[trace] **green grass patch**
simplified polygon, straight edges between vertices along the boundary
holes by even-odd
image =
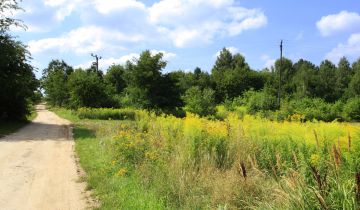
[[[53,111],[61,117],[68,119],[74,123],[74,137],[76,145],[75,148],[77,154],[80,158],[80,163],[86,173],[87,188],[93,191],[95,196],[99,199],[101,204],[99,209],[164,209],[162,200],[157,198],[152,190],[143,186],[140,179],[136,173],[128,173],[124,167],[114,162],[114,158],[115,154],[109,149],[110,142],[117,131],[116,129],[122,124],[131,124],[131,121],[118,121],[114,120],[110,121],[106,120],[80,120],[73,111],[59,108],[52,108]]]

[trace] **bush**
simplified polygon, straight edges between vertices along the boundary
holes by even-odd
[[[215,114],[216,110],[215,103],[215,93],[212,89],[206,88],[202,91],[198,86],[194,86],[187,90],[184,97],[183,98],[185,102],[185,110],[192,113],[196,114],[200,116],[206,116]]]
[[[305,99],[292,100],[284,104],[281,109],[282,109],[283,113],[286,113],[288,117],[294,114],[302,115],[303,120],[310,121],[315,119],[324,121],[329,122],[338,119],[342,119],[341,113],[342,103],[338,102],[334,104],[330,103],[326,103],[323,99],[317,98],[312,99],[310,98],[303,98]]]
[[[128,109],[122,109],[102,108],[96,109],[86,108],[81,108],[77,110],[77,114],[80,119],[85,119],[83,118],[90,119],[94,119],[107,120],[111,119],[116,120],[134,120],[135,118],[136,113],[134,110]]]
[[[360,121],[360,99],[358,96],[357,98],[353,98],[348,100],[344,107],[344,111],[343,112],[344,118],[349,121],[355,120],[356,121]]]
[[[263,111],[274,110],[277,108],[277,104],[276,97],[270,94],[265,91],[260,91],[258,92],[251,90],[244,93],[244,100],[246,104],[248,111],[250,114],[254,114],[260,111]]]

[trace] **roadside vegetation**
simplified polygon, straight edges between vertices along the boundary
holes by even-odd
[[[79,112],[62,109],[55,109],[58,114],[75,122],[74,134],[77,152],[80,157],[80,162],[87,173],[86,179],[89,189],[93,189],[101,204],[100,209],[306,209],[359,209],[360,199],[359,143],[360,137],[360,128],[350,123],[301,122],[299,117],[293,116],[292,122],[285,121],[281,122],[230,112],[224,120],[211,120],[191,114],[182,119],[167,115],[160,115],[142,110],[133,110],[136,118],[124,120],[98,120],[107,112],[102,109],[88,109],[92,119],[79,119],[80,115],[84,116],[84,109]]]
[[[41,94],[37,89],[39,85],[39,81],[35,78],[34,69],[29,63],[30,59],[30,54],[23,43],[17,40],[15,37],[11,36],[10,29],[12,27],[26,28],[22,21],[6,16],[6,14],[10,14],[22,9],[18,5],[18,1],[12,0],[1,0],[0,4],[0,82],[1,86],[0,91],[0,137],[15,131],[24,125],[30,120],[34,118],[33,105],[37,103],[41,100]]]

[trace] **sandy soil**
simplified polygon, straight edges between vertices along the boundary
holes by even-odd
[[[87,204],[84,183],[79,183],[79,170],[74,157],[74,143],[71,132],[70,123],[51,112],[45,109],[44,105],[37,105],[38,117],[33,122],[13,134],[0,139],[0,209],[11,210],[25,210],[29,209],[46,210],[70,210],[86,209]]]

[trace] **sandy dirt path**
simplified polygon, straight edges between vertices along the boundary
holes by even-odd
[[[51,112],[45,109],[44,105],[37,105],[38,116],[28,125],[13,134],[0,139],[0,210],[30,210],[34,209],[39,210],[78,210],[86,208],[86,202],[84,190],[84,183],[79,183],[78,169],[76,163],[74,155],[74,144],[69,126],[69,121],[63,119]]]

